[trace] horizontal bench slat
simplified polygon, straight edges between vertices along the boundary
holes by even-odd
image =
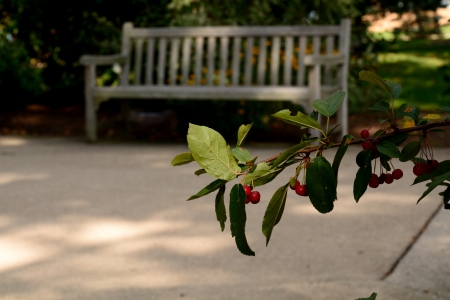
[[[210,86],[128,86],[124,87],[118,86],[116,87],[100,87],[93,89],[94,97],[103,98],[136,98],[147,99],[154,98],[195,99],[201,100],[222,99],[239,100],[243,99],[256,100],[306,100],[310,98],[310,89],[307,87],[287,87],[283,86],[277,87],[260,87],[252,86],[232,87]]]
[[[167,38],[180,37],[246,37],[269,36],[301,36],[305,35],[309,36],[322,35],[320,36],[333,35],[340,35],[340,26],[336,25],[331,25],[309,26],[302,25],[300,26],[231,26],[189,27],[155,28],[133,28],[130,33],[130,37],[135,38],[163,37]]]
[[[122,64],[126,62],[126,56],[122,55],[118,54],[120,55],[84,55],[80,58],[79,63],[82,65],[112,65],[116,63]]]

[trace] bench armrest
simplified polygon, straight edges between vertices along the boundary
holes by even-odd
[[[346,58],[345,55],[339,54],[337,55],[321,55],[317,56],[315,55],[311,55],[305,56],[304,61],[305,65],[309,66],[314,65],[320,64],[321,65],[333,65],[342,64],[344,63]]]
[[[80,64],[85,66],[94,65],[112,65],[115,63],[124,64],[126,61],[126,56],[120,55],[121,54],[117,55],[84,55],[80,58],[79,62]]]

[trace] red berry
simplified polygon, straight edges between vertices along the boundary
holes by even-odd
[[[252,190],[252,188],[250,186],[246,185],[247,186],[243,186],[246,196],[249,196]]]
[[[360,136],[361,134],[362,139],[363,137],[364,139],[369,137],[369,135],[370,135],[368,130],[364,129],[363,131],[362,129]]]
[[[249,196],[247,196],[245,202],[247,205],[250,201],[250,200]]]
[[[379,185],[379,179],[377,175],[376,174],[372,174],[369,182],[369,186],[372,188],[377,188]]]
[[[439,167],[439,162],[436,160],[431,160],[432,171],[434,171],[438,169]]]
[[[398,180],[403,177],[403,173],[401,169],[395,169],[392,173],[393,179]]]
[[[249,198],[251,202],[251,203],[256,204],[260,201],[260,193],[257,191],[252,191],[249,196]]]
[[[422,162],[420,162],[416,164],[415,165],[413,168],[413,173],[417,176],[418,176],[422,175],[425,171],[425,164]]]
[[[385,180],[386,184],[390,184],[392,183],[394,179],[392,174],[388,173],[387,172]]]
[[[299,184],[301,185],[296,186],[295,191],[298,195],[303,196],[308,196],[308,192],[306,186],[307,185],[303,185]]]
[[[299,187],[300,183],[297,179],[295,186],[293,188],[290,184],[289,187],[293,190],[295,190],[298,185]]]
[[[380,174],[380,175],[378,179],[379,179],[379,184],[383,184],[385,182],[386,178],[386,174],[384,173]]]
[[[367,141],[363,141],[361,144],[363,149],[366,150],[371,150],[373,149],[373,145],[369,142]]]

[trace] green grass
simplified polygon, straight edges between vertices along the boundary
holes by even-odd
[[[406,42],[398,42],[392,45],[386,52],[380,53],[378,57],[380,65],[376,73],[383,78],[401,84],[403,89],[402,95],[396,101],[395,106],[399,106],[403,103],[419,106],[423,109],[431,110],[445,106],[449,106],[450,102],[450,95],[444,93],[450,84],[443,79],[445,74],[449,75],[450,71],[439,68],[446,65],[450,67],[450,40],[413,40]]]

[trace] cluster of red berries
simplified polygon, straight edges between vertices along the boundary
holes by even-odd
[[[419,176],[425,173],[428,174],[438,169],[439,165],[438,161],[433,159],[431,160],[427,160],[427,162],[426,163],[421,161],[421,162],[416,163],[413,168],[413,173],[417,176]]]
[[[248,185],[244,185],[246,186],[243,186],[246,196],[246,200],[245,202],[247,205],[250,201],[252,204],[256,204],[260,202],[260,193],[257,191],[252,191],[252,187]]]
[[[400,169],[396,169],[391,173],[393,174],[387,173],[381,173],[380,176],[379,176],[374,173],[372,174],[370,179],[369,182],[369,187],[373,188],[377,188],[380,184],[386,183],[387,184],[391,184],[394,180],[398,180],[403,177],[403,171]]]
[[[295,186],[294,187],[290,186],[290,187],[293,191],[294,189],[296,193],[297,194],[301,196],[308,196],[308,193],[306,185],[302,185],[297,179]]]

